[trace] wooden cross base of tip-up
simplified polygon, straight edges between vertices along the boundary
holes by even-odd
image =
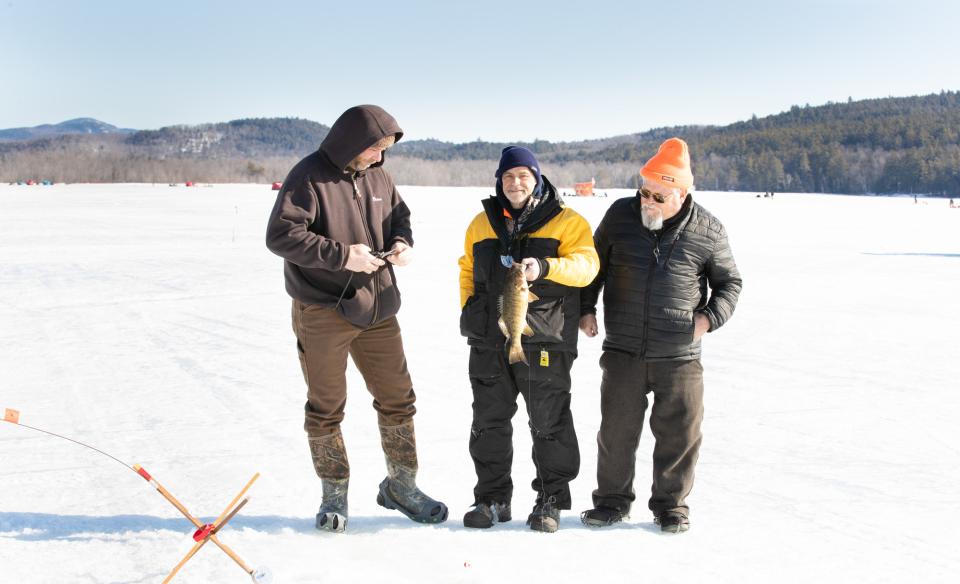
[[[188,554],[177,564],[162,584],[168,584],[177,573],[209,540],[217,546],[245,571],[258,584],[269,584],[272,580],[272,574],[267,567],[252,569],[231,549],[218,539],[217,534],[239,511],[250,500],[245,495],[252,485],[259,477],[259,472],[254,475],[212,524],[203,524],[196,518],[165,488],[158,482],[140,465],[131,465],[103,451],[83,442],[41,428],[21,423],[19,410],[5,408],[3,417],[1,421],[69,441],[114,460],[128,470],[135,472],[149,483],[186,518],[197,528],[193,536],[195,544]]]
[[[203,524],[195,517],[164,487],[143,468],[139,465],[133,465],[132,469],[147,481],[188,520],[197,528],[193,535],[195,543],[191,549],[163,580],[163,584],[169,583],[179,571],[206,543],[211,541],[218,547],[249,575],[256,584],[269,584],[272,580],[272,575],[268,569],[264,567],[254,569],[250,567],[228,546],[218,539],[217,534],[240,510],[250,500],[245,495],[252,485],[259,477],[259,473],[255,474],[227,506],[212,524]]]

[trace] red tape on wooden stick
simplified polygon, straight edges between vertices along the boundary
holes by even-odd
[[[193,538],[197,543],[207,538],[215,528],[215,524],[205,524],[195,531]]]
[[[142,467],[139,465],[134,465],[133,469],[141,476],[147,481],[151,481],[152,479],[151,475]]]

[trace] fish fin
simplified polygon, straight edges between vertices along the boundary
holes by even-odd
[[[505,322],[502,317],[498,319],[498,324],[501,330],[505,337],[509,338],[510,336],[507,326]]]
[[[498,314],[503,314],[503,295],[499,295],[497,299],[497,304]]]
[[[529,365],[524,353],[522,346],[518,343],[509,347],[508,360],[509,363],[512,364],[523,361],[522,362]]]
[[[533,336],[534,332],[531,327],[527,322],[524,329],[522,332],[523,335],[528,336]]]
[[[539,297],[535,295],[532,291],[528,291],[528,302],[532,302],[540,299],[539,298]]]

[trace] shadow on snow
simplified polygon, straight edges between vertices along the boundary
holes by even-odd
[[[64,515],[22,512],[0,512],[0,538],[11,538],[24,541],[72,540],[85,541],[110,538],[134,532],[169,531],[180,533],[192,533],[195,529],[185,518],[173,517],[168,518],[146,515],[120,515],[110,516]],[[383,530],[437,528],[452,532],[489,533],[509,531],[530,531],[521,517],[487,530],[465,528],[458,518],[452,517],[445,523],[434,525],[419,524],[403,517],[350,517],[347,534],[377,533]],[[314,528],[314,517],[252,516],[237,516],[223,529],[226,534],[232,529],[248,529],[269,533],[288,531],[295,533],[329,535]],[[659,528],[651,522],[637,523],[630,522],[603,528],[603,531],[624,530],[645,530],[659,533]],[[594,530],[581,524],[578,516],[569,516],[561,518],[561,531],[573,529]],[[202,523],[213,522],[214,517],[200,517]]]
[[[912,252],[862,252],[863,255],[884,256],[911,256],[934,257],[941,257],[960,258],[960,254],[946,253],[934,253]]]

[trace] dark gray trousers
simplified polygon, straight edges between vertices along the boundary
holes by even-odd
[[[647,361],[614,351],[605,351],[600,360],[602,372],[601,393],[601,426],[598,435],[598,487],[593,493],[594,505],[614,508],[626,513],[635,499],[634,488],[636,453],[651,393],[653,400],[649,424],[655,440],[653,456],[653,482],[648,506],[655,516],[667,511],[678,511],[688,515],[689,509],[685,501],[693,486],[694,470],[702,440],[701,425],[703,414],[703,370],[699,360],[675,361]]]

